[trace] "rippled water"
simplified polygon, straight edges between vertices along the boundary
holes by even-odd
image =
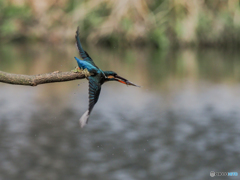
[[[100,180],[110,179],[114,180],[179,179],[212,179],[209,175],[210,171],[223,172],[239,172],[240,162],[240,86],[239,82],[240,72],[240,53],[216,50],[181,50],[173,52],[166,52],[146,49],[133,49],[125,51],[120,50],[96,49],[88,47],[89,53],[103,70],[115,70],[120,75],[135,83],[143,86],[142,88],[128,87],[119,83],[110,82],[103,85],[99,101],[91,114],[89,123],[84,129],[80,129],[78,120],[88,107],[88,82],[84,80],[75,81],[29,87],[0,84],[0,179],[30,179],[73,180],[77,179]],[[77,55],[74,44],[62,47],[48,47],[41,45],[10,45],[0,47],[0,70],[14,73],[35,74],[49,72],[57,70],[67,71],[73,69],[76,64],[73,57]]]

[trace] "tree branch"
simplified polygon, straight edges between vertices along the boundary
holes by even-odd
[[[11,84],[19,85],[23,85],[36,86],[40,84],[50,83],[57,82],[69,81],[78,79],[82,79],[85,78],[85,74],[81,72],[61,72],[57,71],[50,73],[34,75],[24,75],[7,73],[2,71],[0,71],[0,82]]]

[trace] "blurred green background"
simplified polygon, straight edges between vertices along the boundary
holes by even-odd
[[[80,26],[81,37],[87,42],[93,44],[102,44],[114,46],[133,45],[141,46],[146,45],[157,47],[182,46],[237,46],[240,42],[240,6],[238,0],[162,0],[155,1],[153,0],[85,0],[80,1],[76,0],[7,0],[0,0],[0,36],[1,42],[8,41],[17,41],[21,40],[32,41],[45,41],[53,43],[73,41],[73,35],[75,30],[78,25]]]

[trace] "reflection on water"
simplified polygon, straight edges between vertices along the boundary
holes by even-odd
[[[240,149],[240,88],[239,84],[240,70],[240,54],[236,52],[223,52],[215,50],[201,51],[188,50],[172,52],[160,52],[152,50],[131,50],[124,52],[120,50],[98,49],[89,48],[89,52],[101,68],[105,70],[114,70],[131,81],[143,86],[143,88],[128,87],[117,83],[104,83],[99,100],[91,115],[89,124],[83,129],[79,128],[78,119],[84,113],[88,106],[87,94],[88,84],[86,80],[67,82],[30,87],[17,86],[0,84],[0,179],[49,179],[53,180],[66,179],[72,180],[79,179],[98,180],[112,179],[116,180],[163,179],[210,179],[209,171],[239,171],[240,159],[239,153]],[[31,74],[43,73],[58,70],[66,71],[72,69],[76,64],[73,57],[77,55],[74,45],[65,47],[46,47],[38,45],[32,46],[9,46],[0,48],[0,70],[11,72]]]

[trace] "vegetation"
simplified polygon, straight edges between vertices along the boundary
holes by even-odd
[[[86,42],[109,45],[114,47],[118,46],[133,45],[150,45],[162,48],[170,46],[235,46],[240,44],[240,9],[239,0],[160,0],[156,1],[152,0],[87,0],[80,1],[74,0],[44,0],[40,1],[34,0],[0,0],[0,38],[2,42],[6,41],[19,40],[37,41],[38,40],[54,43],[61,41],[73,41],[73,34],[79,24],[80,28],[81,36]]]

